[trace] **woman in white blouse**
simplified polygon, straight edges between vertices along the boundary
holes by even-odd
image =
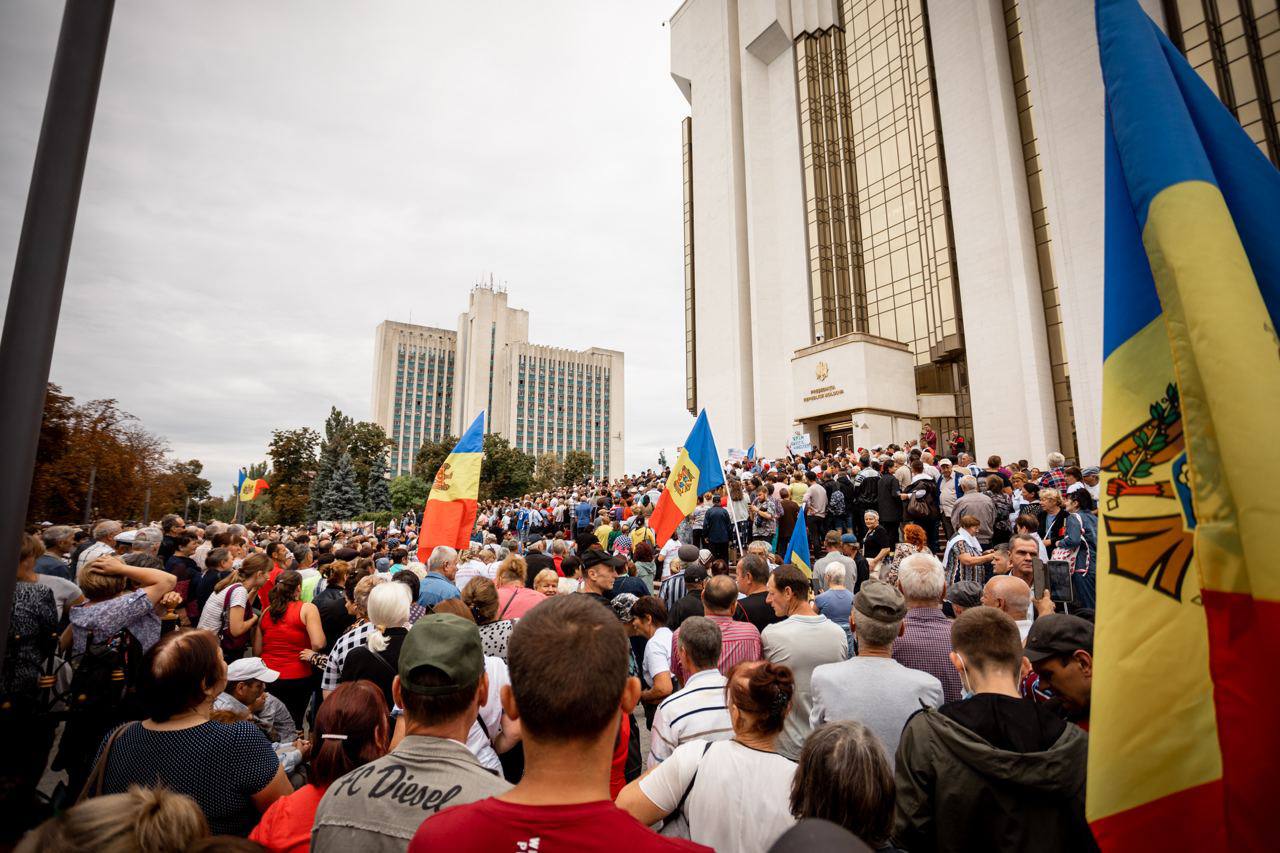
[[[761,660],[739,664],[730,674],[725,693],[735,737],[724,741],[694,740],[677,747],[669,758],[620,791],[616,804],[646,825],[663,821],[662,835],[687,838],[718,850],[732,850],[750,853],[766,851],[794,822],[788,805],[796,763],[776,753],[775,744],[792,704],[794,681],[790,668]]]

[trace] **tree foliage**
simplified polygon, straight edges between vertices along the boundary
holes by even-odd
[[[325,422],[324,435],[319,444],[319,453],[310,490],[310,518],[328,517],[321,512],[323,502],[329,491],[338,460],[344,453],[349,455],[361,503],[367,502],[366,492],[369,480],[369,470],[376,458],[382,457],[385,465],[385,455],[392,444],[381,426],[370,422],[357,422],[333,406]]]
[[[544,452],[536,457],[533,477],[531,485],[534,491],[548,491],[563,485],[564,475],[564,464],[555,452]]]
[[[429,484],[433,481],[440,466],[458,443],[458,437],[446,434],[441,440],[424,442],[415,453],[411,474]]]
[[[167,445],[163,439],[147,431],[135,417],[119,409],[115,400],[101,399],[79,404],[55,384],[48,384],[28,507],[27,521],[79,522],[83,518],[90,476],[94,471],[94,495],[90,518],[142,519],[149,487],[152,518],[171,512],[183,512],[189,495],[194,501],[207,493],[212,484],[201,476],[203,467],[199,460],[166,460]]]
[[[268,450],[271,461],[271,473],[267,477],[269,484],[268,499],[280,523],[297,524],[306,521],[311,487],[317,462],[316,453],[320,440],[319,434],[313,429],[303,427],[298,429],[273,431]]]
[[[392,501],[389,483],[386,475],[387,469],[385,453],[375,457],[368,469],[365,494],[365,505],[369,513],[383,513],[390,512],[392,508]]]
[[[403,475],[392,480],[389,487],[392,512],[398,517],[404,514],[407,510],[412,509],[420,513],[425,505],[429,492],[429,487],[427,482],[417,477]]]
[[[496,433],[487,433],[483,439],[483,458],[479,491],[479,501],[518,497],[529,492],[533,479],[535,461],[533,456],[511,446],[505,438]]]
[[[344,452],[340,455],[330,478],[329,486],[321,506],[322,517],[327,520],[342,521],[353,519],[365,511],[359,490],[350,454]]]
[[[563,485],[570,486],[578,484],[590,478],[594,470],[593,458],[587,451],[574,450],[567,453],[563,464]]]

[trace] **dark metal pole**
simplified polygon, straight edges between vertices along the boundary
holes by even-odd
[[[92,519],[92,510],[96,477],[96,465],[92,465],[91,469],[86,499],[86,503],[83,516],[83,524],[88,525]]]
[[[145,493],[143,515],[143,525],[145,526],[149,525],[150,519],[150,515],[151,487],[148,485]]]
[[[16,581],[16,559],[23,535],[55,335],[114,4],[114,0],[67,0],[56,50],[0,346],[0,378],[6,391],[6,414],[0,424],[0,550],[0,661],[4,658]]]

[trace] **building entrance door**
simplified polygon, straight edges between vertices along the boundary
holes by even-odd
[[[838,450],[848,450],[852,445],[852,421],[847,421],[839,423],[824,425],[820,428],[820,448],[827,453],[832,453]]]

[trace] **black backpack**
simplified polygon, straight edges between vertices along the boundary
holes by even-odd
[[[99,643],[90,634],[85,650],[72,660],[73,671],[70,683],[65,695],[68,711],[74,714],[86,714],[103,718],[117,715],[136,704],[136,693],[144,657],[138,639],[126,630],[121,632]]]

